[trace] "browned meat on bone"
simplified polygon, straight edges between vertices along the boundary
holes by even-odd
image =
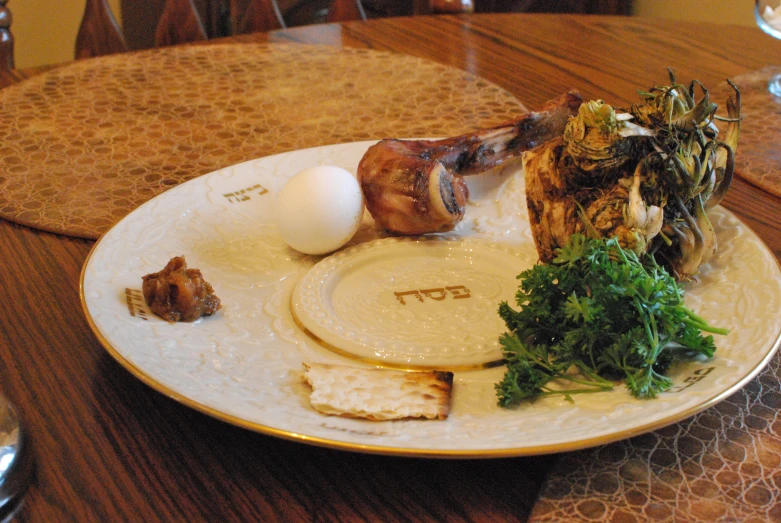
[[[203,277],[200,270],[193,268],[187,268],[184,256],[172,258],[161,272],[148,274],[142,277],[143,281],[142,288],[146,303],[155,314],[170,322],[184,321],[188,322],[193,321],[202,316],[208,316],[213,314],[221,308],[220,299],[216,296],[212,287]]]
[[[469,190],[461,176],[482,173],[499,165],[503,162],[562,134],[569,117],[575,114],[583,99],[576,91],[569,91],[548,102],[537,111],[526,113],[517,119],[495,127],[442,140],[382,140],[368,149],[358,167],[357,176],[362,188],[368,210],[379,225],[390,231],[400,234],[420,234],[449,231],[463,218]]]

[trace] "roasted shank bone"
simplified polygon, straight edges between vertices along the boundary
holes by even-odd
[[[517,119],[495,127],[441,140],[407,140],[385,139],[370,147],[361,160],[357,172],[368,210],[379,225],[396,234],[412,235],[450,231],[463,218],[469,190],[462,176],[478,174],[498,166],[503,162],[562,134],[569,117],[575,114],[582,101],[581,95],[572,89],[548,102],[537,111],[526,113]]]

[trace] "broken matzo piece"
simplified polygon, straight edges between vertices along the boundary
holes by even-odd
[[[449,411],[453,377],[453,372],[436,371],[409,372],[389,369],[363,368],[337,364],[304,363],[305,371],[302,378],[312,387],[310,402],[315,409],[323,414],[365,418],[376,421],[409,418],[446,419]]]

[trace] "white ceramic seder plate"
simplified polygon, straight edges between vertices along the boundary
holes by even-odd
[[[424,302],[409,294],[417,310],[412,316],[396,311],[398,318],[433,318],[436,326],[446,317],[437,306],[446,306],[466,324],[473,313],[475,324],[485,321],[482,310],[458,309],[476,303],[481,292],[490,293],[491,285],[480,281],[480,271],[465,271],[465,261],[479,244],[492,251],[476,255],[477,266],[506,264],[509,256],[517,258],[516,275],[536,260],[527,217],[522,173],[514,166],[469,181],[472,199],[463,222],[446,238],[423,240],[381,239],[367,213],[356,237],[341,253],[327,257],[301,255],[285,246],[273,220],[273,197],[291,175],[315,164],[335,164],[354,172],[370,141],[316,148],[281,154],[222,169],[171,189],[134,210],[98,241],[83,268],[81,286],[84,311],[97,337],[113,357],[149,386],[199,411],[252,430],[297,441],[353,451],[412,456],[447,457],[503,457],[573,450],[637,435],[684,419],[726,398],[755,376],[777,350],[781,333],[781,274],[776,260],[753,232],[720,206],[711,213],[720,245],[717,256],[686,289],[686,303],[714,325],[731,329],[730,335],[717,337],[717,355],[711,360],[683,364],[673,368],[674,389],[653,400],[637,400],[622,387],[606,393],[577,396],[574,403],[551,397],[510,410],[497,407],[493,385],[503,376],[503,366],[455,372],[451,414],[445,421],[411,420],[376,422],[320,415],[309,406],[307,386],[301,380],[302,362],[364,363],[333,351],[299,326],[290,309],[294,287],[318,261],[335,264],[322,280],[333,288],[322,293],[330,307],[337,303],[335,321],[342,324],[352,314],[342,306],[365,266],[378,275],[388,270],[372,253],[383,254],[405,265],[418,256],[429,270],[423,280],[402,278],[385,292],[421,291]],[[140,294],[142,275],[160,270],[174,255],[185,255],[189,266],[200,268],[225,305],[216,315],[190,323],[169,324],[149,313]],[[356,344],[383,356],[387,320],[366,315],[354,319],[366,335]],[[412,353],[427,356],[433,343],[423,340]],[[451,259],[439,274],[431,256]],[[457,361],[468,350],[456,343],[450,353]],[[512,287],[490,295],[492,300],[514,294]],[[492,359],[490,344],[484,344],[482,359]],[[360,262],[354,274],[343,259]],[[459,324],[459,337],[473,331]],[[403,342],[393,349],[404,358]],[[379,240],[369,249],[366,242]]]

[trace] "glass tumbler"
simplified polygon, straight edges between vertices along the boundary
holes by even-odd
[[[755,5],[755,17],[757,24],[764,32],[777,39],[781,39],[781,0],[756,0]],[[781,97],[781,74],[772,77],[769,82],[768,89],[774,96]]]

